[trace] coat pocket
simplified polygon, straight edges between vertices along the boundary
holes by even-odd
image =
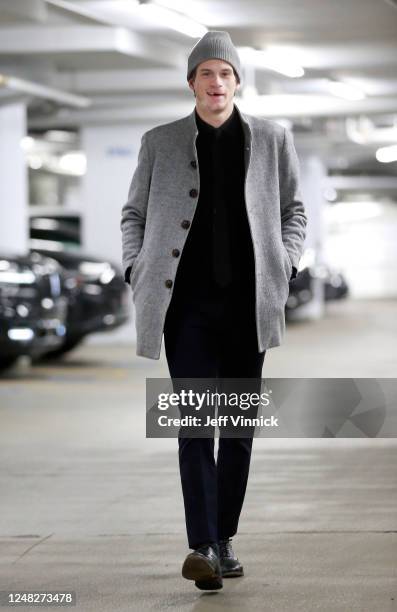
[[[142,247],[137,256],[133,264],[130,276],[130,284],[131,288],[135,287],[138,276],[139,271],[141,267],[143,260],[144,252],[144,248]]]
[[[292,272],[292,263],[289,256],[288,252],[284,245],[285,244],[282,244],[284,257],[285,263],[285,269],[287,277],[288,283],[290,279]]]

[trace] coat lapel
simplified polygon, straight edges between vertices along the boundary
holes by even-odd
[[[244,152],[245,166],[245,170],[246,176],[248,171],[251,155],[252,138],[252,134],[250,124],[249,117],[241,112],[237,105],[235,105],[238,113],[240,117],[244,133]]]

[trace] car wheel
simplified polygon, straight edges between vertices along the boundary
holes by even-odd
[[[0,356],[0,371],[7,369],[14,365],[17,361],[18,360],[18,356]]]

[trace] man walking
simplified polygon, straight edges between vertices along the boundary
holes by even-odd
[[[290,278],[295,277],[303,248],[307,220],[299,189],[299,166],[291,134],[278,123],[242,114],[232,100],[243,81],[239,57],[227,31],[209,31],[192,49],[188,59],[187,79],[196,101],[194,111],[185,118],[153,128],[143,135],[136,168],[122,213],[121,226],[125,280],[131,284],[136,311],[137,355],[159,360],[163,333],[167,362],[171,378],[247,378],[260,383],[266,349],[281,345],[285,328],[284,308],[288,295]],[[243,575],[243,568],[232,548],[231,539],[236,534],[247,485],[253,437],[220,437],[216,463],[213,437],[179,437],[178,441],[180,471],[189,547],[194,550],[184,560],[181,574],[202,589],[220,589],[223,578]]]

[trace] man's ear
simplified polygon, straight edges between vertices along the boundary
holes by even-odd
[[[189,88],[193,91],[194,95],[195,98],[196,96],[196,94],[194,88],[194,82],[192,78],[188,83],[189,83]]]

